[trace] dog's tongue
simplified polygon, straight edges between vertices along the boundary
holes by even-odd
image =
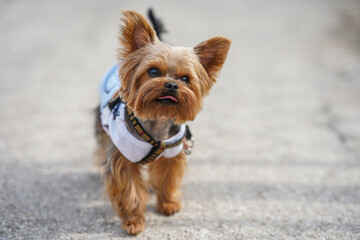
[[[176,102],[177,102],[177,99],[175,97],[171,96],[164,96],[157,98],[160,100],[170,100]]]

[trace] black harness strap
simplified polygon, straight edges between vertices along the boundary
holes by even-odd
[[[144,140],[153,146],[153,147],[147,156],[146,156],[140,161],[137,163],[144,164],[145,164],[153,161],[157,159],[157,157],[165,151],[165,149],[170,148],[177,146],[181,144],[185,136],[185,135],[180,138],[179,140],[174,142],[175,143],[168,144],[165,142],[159,141],[155,141],[142,127],[134,115],[133,111],[128,107],[126,105],[126,110],[128,114],[128,118],[130,122],[143,140]]]

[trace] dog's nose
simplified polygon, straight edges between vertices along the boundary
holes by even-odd
[[[165,87],[165,88],[168,92],[172,92],[173,93],[177,92],[178,88],[178,87],[177,83],[171,82],[166,82]]]

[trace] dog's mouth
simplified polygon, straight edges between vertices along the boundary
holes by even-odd
[[[166,96],[162,96],[156,99],[158,100],[158,101],[163,103],[170,104],[174,104],[178,102],[177,98],[173,96],[169,95],[164,95]]]

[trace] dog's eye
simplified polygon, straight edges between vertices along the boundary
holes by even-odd
[[[189,83],[190,81],[190,80],[188,76],[184,76],[180,78],[180,80],[186,83]]]
[[[153,78],[155,78],[161,76],[161,75],[160,71],[156,68],[150,68],[148,71],[148,75]]]

